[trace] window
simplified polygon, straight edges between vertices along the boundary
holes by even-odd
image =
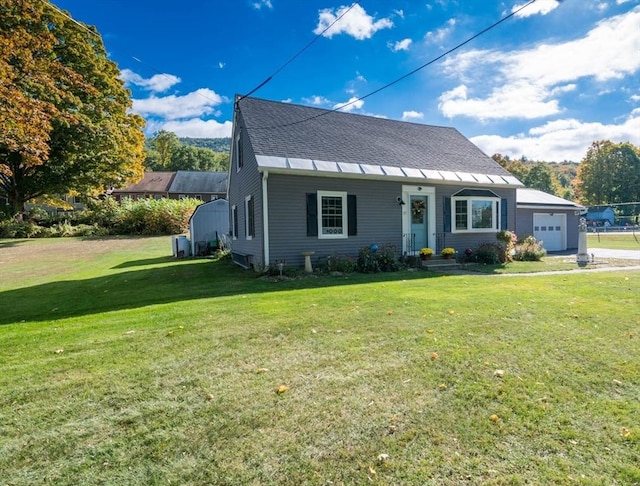
[[[452,200],[454,211],[453,232],[489,232],[498,231],[500,227],[499,214],[500,216],[500,198],[496,197],[485,197],[453,196]]]
[[[346,193],[340,192],[332,192],[318,191],[317,195],[318,199],[318,234],[319,238],[347,238],[347,214]]]
[[[237,239],[238,235],[238,221],[237,208],[234,204],[231,209],[232,217],[232,239]]]
[[[235,144],[236,153],[237,165],[237,171],[240,171],[242,169],[244,160],[242,143],[242,139],[240,135],[240,134],[236,137]]]
[[[245,234],[247,239],[252,239],[255,234],[255,219],[254,204],[254,200],[252,196],[247,196],[245,199]]]

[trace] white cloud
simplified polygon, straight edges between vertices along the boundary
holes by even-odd
[[[358,40],[370,39],[376,31],[393,26],[393,22],[387,18],[374,21],[373,17],[367,14],[365,10],[357,3],[350,11],[348,6],[341,6],[334,13],[333,9],[324,9],[319,12],[319,17],[318,24],[314,32],[316,35],[321,34],[325,37],[330,38],[334,35],[344,33],[353,37]],[[334,21],[335,24],[329,27]]]
[[[416,120],[420,119],[420,120],[424,118],[424,114],[422,112],[410,111],[404,111],[402,115],[402,120]]]
[[[145,99],[133,99],[133,111],[143,116],[152,116],[161,117],[170,120],[174,120],[184,118],[189,118],[213,114],[216,106],[220,105],[225,99],[210,89],[202,88],[182,96],[173,95],[162,97],[151,96]]]
[[[221,123],[215,120],[204,120],[197,118],[186,120],[176,120],[165,122],[151,121],[148,123],[145,131],[149,134],[157,133],[160,130],[166,130],[174,133],[180,137],[203,138],[223,138],[230,137],[232,132],[232,121],[226,121]]]
[[[226,63],[222,62],[218,62],[218,67],[219,69],[223,69],[226,65]]]
[[[408,38],[407,38],[400,41],[395,42],[395,43],[390,42],[389,41],[388,46],[393,52],[397,52],[402,50],[407,51],[411,45],[412,44],[412,40]]]
[[[610,80],[621,79],[640,70],[640,28],[640,6],[625,14],[607,19],[598,24],[582,38],[555,44],[542,44],[530,49],[503,53],[496,51],[470,51],[448,59],[443,64],[446,73],[459,79],[464,83],[440,96],[439,106],[445,116],[467,116],[480,119],[527,118],[546,117],[563,111],[557,96],[576,89],[576,81],[590,78],[602,84]],[[489,90],[485,89],[487,85],[494,86]]]
[[[532,160],[555,161],[571,160],[578,162],[583,158],[592,142],[600,140],[610,140],[614,142],[629,142],[636,146],[640,145],[640,110],[634,110],[622,124],[606,124],[598,122],[583,122],[573,119],[559,119],[531,129],[527,134],[520,134],[515,136],[503,137],[496,135],[484,135],[473,137],[470,140],[488,154],[500,153],[515,158],[524,156]]]
[[[451,33],[456,23],[456,20],[452,18],[447,21],[446,26],[436,30],[437,31],[429,31],[425,36],[425,41],[432,44],[442,44]]]
[[[560,0],[537,0],[536,2],[524,8],[515,15],[517,17],[527,17],[538,14],[545,15],[550,12],[556,8],[560,5]],[[514,12],[519,9],[526,5],[529,2],[524,3],[515,5],[510,12]]]
[[[120,78],[128,85],[134,85],[143,88],[143,89],[157,93],[165,91],[182,81],[179,77],[169,74],[157,74],[149,78],[144,78],[131,70],[127,69],[123,69],[120,74]]]
[[[333,106],[333,110],[339,110],[345,112],[351,112],[354,110],[363,108],[364,101],[359,99],[355,97],[351,97],[347,102],[342,103],[338,103]]]
[[[261,0],[253,3],[253,8],[257,9],[258,10],[264,7],[271,9],[273,8],[271,0]]]
[[[308,98],[303,98],[303,102],[314,106],[325,106],[331,104],[331,101],[326,98],[322,96],[316,95],[313,96]]]

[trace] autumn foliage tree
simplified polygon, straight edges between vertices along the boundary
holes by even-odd
[[[640,150],[628,142],[622,143],[614,143],[610,141],[597,141],[590,146],[578,169],[577,180],[577,191],[583,204],[592,205],[631,202],[640,201]]]
[[[67,193],[72,190],[81,193],[90,193],[110,185],[122,186],[124,182],[140,180],[143,173],[144,119],[128,112],[131,105],[130,93],[123,85],[117,65],[108,59],[101,37],[94,28],[78,23],[46,1],[40,0],[0,0],[0,192],[5,194],[14,213],[23,211],[25,202],[36,197]]]

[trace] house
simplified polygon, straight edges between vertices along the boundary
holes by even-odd
[[[313,252],[314,260],[336,254],[356,256],[360,248],[372,245],[393,245],[399,254],[414,255],[424,246],[439,252],[443,247],[452,247],[459,251],[486,242],[496,242],[495,233],[501,229],[514,229],[516,220],[516,191],[523,184],[454,128],[430,126],[246,97],[236,99],[228,189],[231,218],[231,242],[234,261],[243,266],[260,268],[283,261],[290,265],[303,265],[303,252]]]
[[[160,172],[145,172],[142,180],[134,184],[130,184],[123,188],[113,190],[112,193],[117,200],[127,197],[134,199],[143,198],[152,198],[159,199],[163,198],[176,199],[182,199],[188,197],[208,201],[226,197],[227,173],[222,172],[190,171]]]
[[[548,251],[561,251],[578,248],[578,229],[579,221],[586,211],[585,207],[571,201],[535,189],[517,188],[517,215],[515,229],[518,236],[533,235],[537,240],[542,241],[544,248]]]

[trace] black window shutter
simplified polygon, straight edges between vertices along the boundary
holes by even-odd
[[[353,236],[357,235],[357,214],[356,195],[347,195],[347,205],[348,227],[348,235]]]
[[[306,193],[307,215],[307,236],[318,236],[317,204],[317,193]]]
[[[451,198],[445,196],[443,199],[443,210],[444,214],[443,219],[443,232],[451,232]]]
[[[507,216],[508,204],[508,200],[504,197],[501,201],[501,230],[506,230],[508,226]]]

